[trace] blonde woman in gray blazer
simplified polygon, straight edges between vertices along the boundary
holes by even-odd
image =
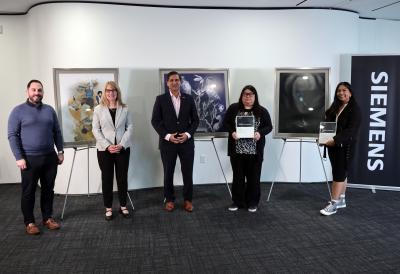
[[[119,213],[124,217],[128,218],[130,214],[127,208],[127,182],[129,163],[132,134],[132,119],[127,107],[122,101],[120,88],[113,80],[106,83],[99,105],[95,107],[93,115],[92,130],[96,140],[96,144],[98,161],[101,170],[103,199],[106,210],[105,215],[105,219],[109,221],[113,219],[112,205],[113,197],[113,188],[114,168],[115,166],[116,177],[118,189],[118,194],[120,205]]]

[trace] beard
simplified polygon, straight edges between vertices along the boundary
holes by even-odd
[[[43,96],[39,95],[33,95],[35,96],[30,96],[29,99],[30,102],[34,104],[38,104],[41,103]]]

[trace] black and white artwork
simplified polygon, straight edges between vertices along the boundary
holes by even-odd
[[[320,122],[324,120],[324,113],[329,103],[329,68],[292,69],[278,68],[276,72],[275,109],[275,125],[274,138],[318,138]]]
[[[167,74],[171,71],[177,71],[181,76],[181,92],[184,93],[189,94],[194,98],[199,118],[199,125],[196,132],[196,136],[224,136],[227,134],[223,132],[222,125],[223,119],[229,102],[228,101],[229,88],[228,83],[228,69],[179,69],[173,68],[171,69],[160,69],[160,76],[161,90],[164,92],[169,92],[168,88],[166,84],[167,80]]]

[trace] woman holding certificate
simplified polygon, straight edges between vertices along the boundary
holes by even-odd
[[[113,188],[114,170],[115,168],[118,190],[118,194],[120,206],[119,213],[126,218],[130,216],[126,206],[127,202],[127,181],[132,133],[132,119],[127,107],[122,101],[120,88],[114,81],[110,81],[105,84],[105,89],[101,97],[100,102],[94,109],[92,125],[92,131],[96,140],[96,144],[98,161],[101,171],[103,199],[105,208],[105,218],[108,222],[113,219],[112,205],[113,199]]]
[[[243,88],[238,102],[233,104],[228,108],[224,118],[224,127],[229,132],[228,143],[228,155],[230,159],[233,172],[232,193],[232,198],[233,202],[229,209],[231,211],[235,211],[241,208],[247,208],[249,212],[256,212],[260,198],[260,179],[265,142],[265,136],[272,131],[272,125],[270,116],[267,110],[259,104],[257,92],[253,85],[248,85]]]
[[[347,82],[341,82],[336,87],[334,100],[332,104],[325,114],[327,122],[336,122],[336,135],[325,143],[328,148],[328,152],[332,168],[333,183],[332,184],[332,199],[324,209],[320,210],[321,214],[328,216],[336,213],[338,208],[346,208],[345,195],[348,172],[352,156],[358,130],[361,120],[361,112],[352,94],[351,85]]]

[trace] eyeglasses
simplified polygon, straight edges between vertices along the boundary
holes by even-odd
[[[243,97],[251,97],[255,95],[254,93],[245,93],[247,92],[243,93]]]
[[[110,92],[108,93],[115,92],[116,92],[116,89],[105,89],[105,92]]]

